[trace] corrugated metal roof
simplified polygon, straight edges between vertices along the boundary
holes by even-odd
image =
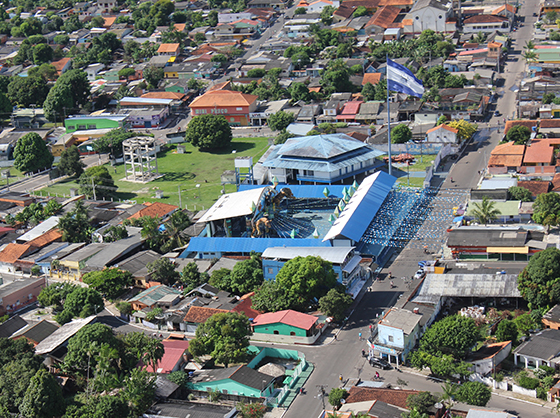
[[[59,221],[59,216],[52,216],[45,220],[35,227],[23,235],[17,238],[18,241],[22,241],[27,242],[39,237],[57,226]]]
[[[358,188],[350,200],[323,240],[333,239],[338,236],[343,236],[358,242],[383,203],[395,182],[396,178],[384,172],[381,171],[367,177]]]
[[[278,185],[276,189],[280,190],[287,186],[291,190],[293,195],[297,198],[325,198],[323,192],[326,186],[329,192],[329,197],[334,198],[342,198],[343,194],[342,190],[348,186],[344,185],[327,185],[329,186],[321,185]],[[260,185],[240,185],[237,191],[244,191],[263,187]]]
[[[297,257],[318,256],[331,263],[342,264],[348,255],[355,247],[269,247],[262,253],[262,258],[272,259],[276,258],[289,260]]]
[[[417,303],[437,303],[440,297],[444,296],[453,297],[522,297],[517,287],[517,275],[513,274],[428,274],[424,280],[416,296],[413,301]]]
[[[289,156],[309,158],[317,158],[328,159],[364,147],[363,143],[352,138],[344,134],[328,134],[326,135],[316,135],[299,138],[290,138],[281,148],[279,154],[284,157]]]
[[[217,220],[249,215],[253,213],[252,204],[257,205],[261,194],[265,187],[260,187],[260,188],[222,195],[218,200],[196,223],[202,223]]]
[[[246,238],[234,237],[230,238],[226,237],[192,237],[187,248],[178,258],[186,258],[189,253],[227,252],[236,253],[264,252],[267,248],[272,247],[284,246],[288,247],[292,246],[303,247],[331,246],[329,242],[322,242],[317,239],[302,239],[280,238]]]

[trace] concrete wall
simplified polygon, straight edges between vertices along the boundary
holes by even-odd
[[[318,331],[315,335],[307,337],[305,336],[296,336],[276,334],[269,334],[254,332],[250,339],[253,341],[259,341],[275,343],[294,344],[311,345],[315,343],[322,333],[325,327],[318,329]]]
[[[532,390],[523,388],[515,384],[512,384],[512,390],[514,393],[518,393],[521,394],[535,398],[537,398],[536,391],[535,389]]]
[[[258,325],[254,326],[254,332],[264,334],[275,335],[307,337],[307,331],[303,329],[292,326],[282,323],[272,323],[274,324]],[[291,334],[294,333],[294,335]]]

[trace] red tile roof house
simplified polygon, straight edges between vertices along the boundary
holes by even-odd
[[[526,148],[522,166],[520,172],[529,176],[540,176],[544,174],[553,175],[556,173],[555,158],[555,146],[559,139],[555,138],[547,139],[535,140],[526,146]]]
[[[355,122],[356,115],[359,111],[360,107],[363,102],[359,101],[348,101],[340,114],[336,116],[337,121],[346,122]]]
[[[143,205],[147,207],[140,210],[127,219],[139,219],[146,216],[150,217],[161,218],[161,220],[165,220],[173,214],[179,207],[177,206],[159,202],[155,202],[151,203],[146,201]]]
[[[155,373],[160,374],[168,374],[177,371],[181,368],[181,365],[188,362],[188,353],[189,341],[183,340],[164,340],[162,343],[164,347],[164,354],[161,360],[157,362],[156,366]],[[155,372],[152,365],[147,365],[146,370],[151,373]]]
[[[318,318],[314,316],[302,313],[292,310],[284,310],[282,311],[262,314],[257,316],[252,323],[253,334],[252,340],[283,343],[298,344],[314,344],[321,334],[324,328],[323,324],[317,325]]]
[[[194,335],[198,326],[203,323],[212,316],[217,313],[222,313],[228,312],[227,310],[211,308],[195,306],[191,306],[185,316],[183,321],[186,329],[184,331],[188,334]]]

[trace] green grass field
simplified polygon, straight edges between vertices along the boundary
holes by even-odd
[[[25,175],[14,167],[12,166],[10,167],[0,168],[0,172],[4,171],[5,170],[9,170],[9,184],[12,184],[17,181],[20,180],[24,179]],[[4,177],[0,175],[0,186],[2,186],[6,185],[8,180]]]
[[[114,167],[106,165],[118,188],[114,198],[124,200],[135,200],[139,203],[147,201],[159,201],[175,205],[179,205],[179,187],[181,191],[182,206],[191,210],[196,209],[208,208],[220,197],[222,188],[220,181],[221,174],[226,170],[234,170],[234,158],[244,156],[252,156],[254,165],[268,148],[268,139],[262,138],[234,138],[228,148],[213,153],[200,151],[188,143],[184,143],[186,149],[185,154],[176,154],[176,145],[170,146],[169,150],[158,154],[158,170],[163,177],[145,184],[123,181],[124,175],[124,165],[120,164]],[[64,195],[69,196],[71,188],[78,188],[77,181],[69,179],[40,190],[37,194]],[[235,185],[225,185],[226,193],[235,192]],[[155,198],[156,190],[162,190],[164,198],[160,199]]]

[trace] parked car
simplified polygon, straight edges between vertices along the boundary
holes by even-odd
[[[369,362],[372,367],[376,367],[381,369],[384,370],[388,370],[393,368],[390,363],[389,364],[386,360],[379,358],[373,357],[371,358],[370,358]]]
[[[422,279],[420,278],[424,277],[425,273],[424,269],[419,269],[416,273],[415,272],[414,279]]]
[[[497,109],[494,113],[494,116],[501,116],[501,114]]]

